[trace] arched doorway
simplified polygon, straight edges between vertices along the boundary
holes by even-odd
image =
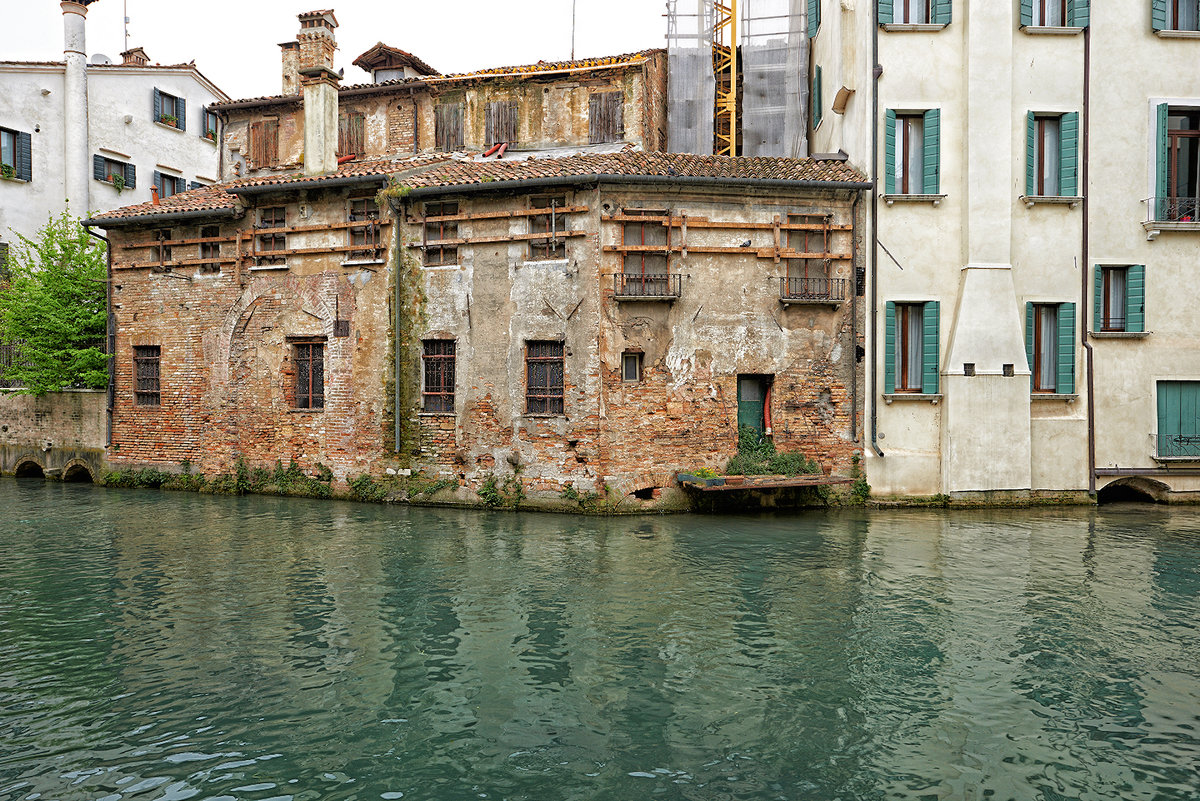
[[[44,478],[44,472],[42,466],[35,461],[29,460],[17,465],[14,475],[18,478]]]
[[[1097,503],[1102,504],[1135,502],[1152,503],[1166,503],[1170,492],[1169,486],[1161,482],[1145,477],[1136,476],[1119,479],[1110,483],[1097,492]]]

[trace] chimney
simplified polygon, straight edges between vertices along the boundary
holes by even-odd
[[[304,113],[304,171],[306,175],[319,175],[334,172],[337,167],[336,157],[338,130],[338,91],[341,78],[333,69],[336,46],[334,31],[338,24],[332,10],[320,10],[297,15],[302,27],[297,38],[299,49],[298,60],[300,84],[303,95]]]
[[[121,53],[123,66],[143,66],[147,65],[149,61],[148,56],[142,47],[137,47]]]
[[[299,45],[297,41],[280,43],[282,62],[282,94],[287,95],[299,94],[300,88],[298,71],[299,67]]]
[[[90,209],[88,155],[88,101],[86,59],[86,23],[87,5],[96,0],[67,0],[60,3],[64,20],[64,45],[65,71],[63,108],[65,188],[68,201],[75,215],[84,216]]]

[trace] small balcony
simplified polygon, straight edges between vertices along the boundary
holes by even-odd
[[[1153,197],[1147,199],[1147,220],[1143,224],[1149,240],[1153,240],[1163,231],[1200,231],[1200,198],[1192,197]]]
[[[848,279],[814,278],[802,278],[780,277],[780,300],[784,305],[801,304],[817,304],[840,305],[846,298]]]
[[[1160,461],[1200,462],[1200,436],[1178,434],[1180,435],[1153,435],[1155,446],[1155,460]]]
[[[617,301],[672,302],[681,296],[681,275],[673,274],[618,273],[614,275],[614,296]]]

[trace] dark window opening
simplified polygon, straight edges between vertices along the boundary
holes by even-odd
[[[528,341],[526,351],[526,414],[564,414],[564,352],[563,343],[556,341]]]
[[[1034,26],[1055,27],[1061,27],[1067,24],[1068,18],[1067,0],[1033,0],[1033,22]]]
[[[378,224],[349,228],[349,244],[353,247],[362,246],[362,250],[352,250],[349,255],[350,259],[379,260],[381,247],[380,230]],[[349,222],[375,222],[380,219],[379,208],[373,197],[349,199],[348,218]]]
[[[134,346],[133,350],[134,380],[134,391],[135,405],[143,406],[160,405],[161,397],[160,377],[161,355],[161,346]]]
[[[268,231],[275,229],[282,229],[286,227],[286,207],[277,206],[260,208],[258,229]],[[261,253],[270,253],[276,251],[283,251],[287,249],[287,235],[281,231],[276,233],[260,233],[257,237],[257,250]],[[260,258],[258,263],[279,263],[284,260],[280,257],[269,257],[265,259]]]
[[[459,207],[457,202],[430,202],[425,204],[425,214],[424,235],[425,239],[424,262],[425,266],[437,266],[454,265],[458,263],[457,244],[437,244],[447,240],[454,240],[458,238],[457,220],[445,220],[436,218],[457,216]]]
[[[1200,140],[1200,110],[1171,108],[1168,112],[1166,136],[1167,159],[1166,196],[1162,202],[1165,206],[1166,215],[1160,215],[1161,219],[1174,221],[1193,222],[1200,219]]]
[[[547,234],[547,238],[537,238],[530,241],[529,257],[531,261],[561,259],[566,259],[565,240],[558,237],[559,233],[566,230],[565,221],[559,210],[566,206],[565,196],[532,196],[530,199],[531,209],[545,209],[547,213],[537,214],[530,217],[530,234]]]
[[[186,191],[186,180],[181,176],[172,176],[156,171],[154,173],[154,184],[158,189],[160,199],[165,199],[173,195]]]
[[[924,190],[923,177],[924,155],[924,114],[897,114],[895,120],[896,128],[895,135],[896,149],[895,170],[896,190],[898,194],[922,194]]]
[[[200,246],[200,258],[208,261],[199,265],[199,272],[203,274],[219,273],[221,268],[218,260],[220,256],[220,243],[215,241],[201,241]],[[201,240],[210,239],[216,239],[220,237],[220,226],[206,226],[200,228],[200,236]]]
[[[1110,332],[1125,332],[1127,325],[1126,313],[1127,307],[1127,296],[1128,288],[1127,284],[1128,268],[1124,267],[1102,267],[1102,279],[1101,331]]]
[[[186,131],[186,105],[184,99],[155,89],[154,94],[154,121]]]
[[[319,342],[297,342],[292,345],[295,362],[295,409],[324,409],[324,344]]]
[[[628,351],[622,354],[622,381],[627,382],[639,382],[642,378],[642,362],[643,354],[639,352],[630,352]]]
[[[1167,25],[1168,30],[1193,31],[1200,30],[1200,0],[1166,0],[1168,16]]]
[[[425,412],[452,413],[455,407],[455,366],[456,344],[454,340],[424,340],[424,360],[423,407]]]
[[[894,22],[901,24],[925,24],[931,22],[930,0],[896,0],[894,8]]]
[[[155,241],[159,243],[157,250],[160,262],[167,262],[172,260],[172,248],[168,243],[172,241],[173,237],[173,233],[172,229],[161,229],[155,231],[153,235]]]

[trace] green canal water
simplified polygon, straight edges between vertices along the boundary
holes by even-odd
[[[789,799],[1110,799],[1151,801],[1200,798],[1200,510],[1133,506],[1033,511],[820,513],[787,516],[602,519],[412,509],[258,497],[222,498],[4,479],[0,492],[0,799],[439,799]]]

